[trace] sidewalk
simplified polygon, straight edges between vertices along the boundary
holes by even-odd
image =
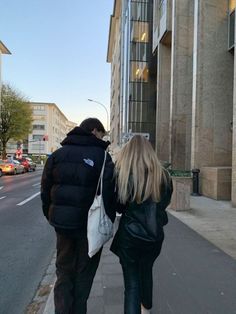
[[[166,237],[162,252],[154,267],[154,283],[153,314],[220,314],[224,313],[231,314],[236,314],[236,301],[235,297],[236,285],[236,208],[232,208],[229,202],[216,201],[203,197],[191,197],[191,210],[187,212],[175,212],[169,208],[170,223],[165,227]],[[108,243],[104,248],[100,265],[95,278],[88,304],[88,314],[123,314],[123,279],[120,265],[117,258],[110,252]],[[44,314],[54,314],[52,290],[45,307]]]
[[[203,196],[201,197],[191,197],[191,210],[178,212],[174,211],[170,209],[169,212],[184,223],[221,249],[235,259],[236,259],[236,208],[232,208],[230,201],[217,201]]]

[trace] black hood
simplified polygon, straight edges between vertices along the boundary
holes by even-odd
[[[81,128],[80,127],[76,127],[70,131],[67,135],[67,136],[61,143],[62,147],[64,145],[70,145],[89,146],[98,146],[104,148],[104,151],[110,144],[110,142],[108,141],[104,141],[100,139],[97,138],[94,134],[90,133],[88,133]]]

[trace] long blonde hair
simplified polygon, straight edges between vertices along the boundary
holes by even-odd
[[[136,201],[137,203],[141,203],[150,197],[157,202],[160,200],[160,191],[162,178],[165,180],[163,169],[157,156],[149,141],[144,137],[140,135],[135,135],[121,150],[118,155],[115,168],[118,188],[118,198],[121,203],[124,204],[128,201]]]

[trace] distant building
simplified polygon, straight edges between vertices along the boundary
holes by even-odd
[[[76,126],[76,123],[70,122],[58,107],[53,103],[45,103],[31,102],[30,104],[33,110],[33,123],[32,127],[33,129],[31,134],[29,134],[28,141],[28,153],[35,155],[50,154],[61,146],[60,143],[65,137],[68,132],[68,130]]]
[[[28,139],[24,140],[22,145],[19,141],[17,145],[16,141],[10,140],[7,147],[7,154],[14,154],[17,148],[21,147],[23,151],[23,154],[29,154],[37,156],[50,154],[61,146],[60,143],[65,137],[68,132],[77,125],[76,123],[69,121],[55,103],[49,103],[31,102],[30,104],[33,110],[33,114],[32,133],[29,134]]]
[[[68,134],[73,128],[77,126],[77,124],[71,121],[67,120],[66,125],[66,134]]]

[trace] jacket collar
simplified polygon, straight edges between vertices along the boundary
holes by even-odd
[[[68,133],[66,137],[61,143],[62,146],[67,145],[89,146],[98,146],[104,149],[105,150],[110,144],[110,142],[108,141],[104,141],[100,139],[97,138],[94,134],[85,132],[82,128],[78,127],[76,127],[73,129]]]

